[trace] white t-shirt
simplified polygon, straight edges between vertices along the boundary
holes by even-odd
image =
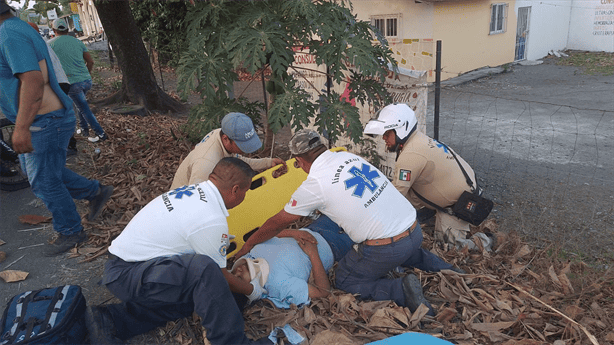
[[[336,152],[326,151],[317,158],[313,163],[307,178],[294,193],[284,209],[288,213],[302,216],[306,216],[316,209],[329,217],[342,228],[354,242],[358,243],[371,239],[378,239],[395,236],[408,229],[416,221],[416,211],[406,198],[397,191],[384,174],[361,157],[344,151]]]
[[[207,255],[212,259],[222,268],[226,268],[226,253],[229,243],[227,218],[229,214],[217,187],[208,180],[199,184],[181,187],[163,194],[150,202],[134,217],[119,236],[114,240],[109,248],[109,252],[128,262],[146,261],[154,258],[193,253]]]

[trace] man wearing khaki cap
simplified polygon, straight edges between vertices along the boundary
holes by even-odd
[[[257,244],[270,239],[291,223],[318,210],[342,228],[356,244],[340,261],[336,269],[336,287],[347,292],[359,294],[362,299],[393,300],[399,305],[408,307],[413,313],[422,303],[429,308],[429,314],[434,315],[434,311],[423,295],[420,280],[413,274],[393,280],[386,278],[387,273],[398,266],[412,267],[431,272],[445,269],[458,270],[432,253],[421,248],[422,234],[420,226],[416,221],[416,211],[406,198],[401,195],[380,171],[361,157],[345,151],[334,152],[327,150],[318,133],[307,128],[296,133],[289,143],[291,153],[296,156],[297,164],[308,174],[307,178],[294,193],[284,209],[264,223],[246,242],[236,256],[244,255]],[[301,237],[297,236],[297,241],[315,241],[314,237],[307,234]]]
[[[226,115],[222,120],[220,129],[213,130],[203,138],[183,161],[176,172],[170,189],[206,181],[216,164],[224,157],[237,157],[249,164],[252,169],[259,171],[268,169],[279,164],[286,164],[281,158],[268,158],[256,159],[244,157],[240,155],[256,152],[262,145],[250,118],[244,114],[234,112]]]

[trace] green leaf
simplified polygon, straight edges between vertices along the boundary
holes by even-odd
[[[310,94],[301,89],[290,89],[292,90],[287,90],[282,94],[276,96],[275,101],[272,105],[269,111],[269,125],[274,132],[278,131],[283,127],[294,121],[296,123],[306,125],[309,123],[309,119],[315,115],[315,105],[310,101],[311,96]]]
[[[226,97],[216,99],[193,107],[190,112],[188,121],[183,129],[188,135],[189,139],[193,142],[199,142],[206,134],[215,129],[220,128],[222,118],[227,114],[231,112],[240,112],[245,114],[251,118],[256,127],[262,127],[260,119],[260,114],[263,109],[263,104],[259,102],[249,102],[246,98],[230,99]]]
[[[327,132],[330,142],[333,143],[342,135],[348,136],[353,141],[358,143],[362,135],[362,126],[360,119],[358,108],[345,101],[340,99],[341,95],[335,92],[331,92],[329,96],[323,95],[318,100],[318,104],[321,110],[315,120],[315,124],[322,133]]]
[[[315,58],[317,64],[325,65],[334,84],[344,84],[349,82],[350,96],[360,104],[379,107],[389,101],[390,97],[383,84],[390,65],[396,71],[396,63],[385,39],[367,22],[358,20],[344,1],[304,0],[221,1],[198,1],[195,6],[189,6],[186,20],[189,49],[181,56],[178,89],[184,96],[191,92],[199,93],[204,102],[189,115],[193,128],[201,132],[217,121],[235,103],[227,98],[228,86],[238,78],[235,70],[240,68],[253,76],[258,75],[264,68],[270,68],[269,87],[273,102],[266,117],[270,128],[275,132],[288,124],[297,129],[315,123],[317,127],[330,134],[332,141],[345,134],[356,142],[361,140],[362,130],[358,108],[341,99],[338,93],[323,94],[317,100],[299,86],[298,80],[288,77],[288,68],[300,70],[299,66],[289,67],[295,62],[296,48],[307,48]]]

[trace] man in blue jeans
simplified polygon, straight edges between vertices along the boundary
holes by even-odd
[[[59,59],[71,85],[68,94],[77,107],[79,115],[79,123],[80,129],[76,132],[85,136],[89,136],[89,130],[88,123],[97,135],[87,138],[91,142],[105,141],[108,137],[92,112],[87,102],[86,95],[92,86],[92,82],[90,73],[94,64],[92,57],[83,43],[74,37],[68,35],[68,26],[64,19],[56,19],[52,25],[57,37],[49,43]]]
[[[90,180],[73,172],[65,167],[68,142],[74,130],[75,118],[71,101],[61,89],[53,71],[52,62],[46,45],[40,34],[32,30],[28,24],[13,15],[5,0],[0,0],[0,105],[5,116],[15,124],[12,140],[14,150],[18,153],[35,195],[41,198],[52,214],[54,231],[58,232],[58,238],[44,249],[45,256],[53,256],[67,251],[87,239],[73,199],[89,199],[89,220],[97,219],[113,191],[113,186],[102,186],[97,180]]]

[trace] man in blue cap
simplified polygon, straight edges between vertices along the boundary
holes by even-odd
[[[18,153],[35,195],[41,199],[52,214],[54,230],[58,233],[58,238],[44,249],[45,256],[53,256],[65,252],[88,239],[73,199],[89,199],[89,221],[96,219],[113,192],[113,187],[101,185],[98,181],[88,179],[75,173],[66,167],[67,146],[74,130],[76,120],[71,100],[62,90],[55,75],[51,58],[46,44],[38,32],[33,31],[27,23],[15,17],[5,0],[0,0],[0,105],[4,114],[15,126],[12,138],[13,149]]]
[[[224,157],[236,157],[246,162],[254,171],[261,171],[286,162],[279,158],[268,158],[256,159],[244,157],[240,155],[256,152],[262,145],[250,118],[242,113],[234,112],[226,115],[222,120],[220,129],[213,130],[202,139],[179,166],[172,183],[171,189],[175,189],[185,185],[189,185],[206,181],[217,163]]]

